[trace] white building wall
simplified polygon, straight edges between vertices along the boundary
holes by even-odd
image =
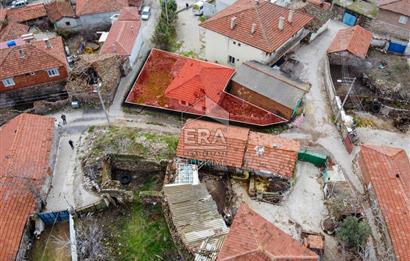
[[[275,51],[279,51],[279,55],[275,52],[268,54],[261,50],[230,38],[210,30],[205,30],[205,57],[208,61],[215,62],[222,64],[234,66],[236,67],[247,61],[254,60],[264,64],[269,64],[273,63],[279,59],[275,56],[282,55],[288,51],[292,47],[299,42],[294,40],[299,37],[303,35],[304,29],[302,29],[280,47]],[[229,56],[234,57],[236,61],[234,65],[228,63]]]
[[[206,29],[205,34],[205,40],[206,44],[205,55],[207,60],[211,62],[215,62],[226,65],[233,65],[228,63],[228,57],[229,55],[237,59],[234,66],[238,66],[244,62],[251,60],[255,60],[257,61],[264,62],[267,57],[265,52],[251,46],[247,45],[243,43],[240,43],[241,46],[238,45],[239,42],[233,40],[228,37],[222,35]]]

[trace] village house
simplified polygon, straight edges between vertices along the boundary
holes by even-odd
[[[246,62],[240,65],[232,79],[227,91],[232,94],[273,113],[289,120],[291,120],[295,115],[302,102],[303,96],[308,92],[310,87],[310,85],[299,80],[290,78],[290,76],[282,72],[278,69],[272,69],[271,67],[252,61],[250,62]]]
[[[356,159],[358,166],[358,170],[362,177],[365,187],[369,193],[369,197],[371,205],[377,217],[381,217],[382,229],[388,244],[392,247],[394,257],[390,258],[397,260],[410,260],[410,207],[409,203],[410,197],[410,162],[405,150],[397,148],[385,146],[365,145],[361,145],[360,151]]]
[[[83,30],[89,30],[99,28],[103,29],[108,28],[111,24],[111,18],[114,14],[118,14],[123,7],[128,7],[128,0],[76,0],[76,15],[79,19]]]
[[[294,140],[288,139],[273,135],[250,131],[250,129],[241,127],[229,126],[217,123],[188,119],[182,130],[176,152],[177,157],[190,160],[213,168],[248,178],[249,174],[270,179],[277,179],[286,183],[292,179],[298,157],[298,153],[300,149],[300,143]]]
[[[32,36],[26,40],[20,39],[12,41],[0,43],[0,95],[3,106],[8,105],[12,105],[16,102],[22,101],[28,98],[32,100],[44,98],[47,98],[47,95],[64,91],[64,82],[67,78],[68,74],[68,66],[61,36],[43,40],[34,40]]]
[[[31,219],[32,215],[40,210],[45,201],[51,181],[51,176],[53,172],[54,160],[58,137],[54,128],[54,118],[23,113],[14,118],[0,128],[0,163],[2,167],[0,169],[0,244],[0,260],[22,260],[26,259],[26,252],[28,249],[28,245],[34,225]]]
[[[244,62],[252,60],[268,65],[272,65],[284,55],[295,47],[309,33],[304,27],[313,19],[308,14],[297,11],[290,10],[267,1],[243,0],[239,0],[199,25],[205,29],[205,58],[210,61],[233,66],[238,66]]]
[[[343,23],[350,26],[359,25],[365,26],[370,24],[372,20],[377,17],[378,10],[376,0],[359,0],[355,1],[335,0],[332,7],[340,16]]]
[[[128,7],[121,9],[120,14],[117,20],[113,22],[108,35],[101,49],[100,54],[111,54],[123,56],[128,58],[130,66],[134,64],[138,56],[143,43],[143,38],[140,32],[141,23],[140,18],[137,7]]]
[[[372,39],[372,33],[360,26],[358,25],[346,29],[342,29],[338,31],[335,37],[329,47],[327,51],[329,58],[330,63],[332,64],[343,65],[341,64],[350,65],[356,67],[360,67],[362,64],[364,59],[366,59],[368,50],[370,46]]]
[[[274,260],[298,260],[315,261],[319,260],[319,256],[273,224],[252,210],[243,202],[239,208],[235,216],[229,232],[224,241],[221,249],[218,255],[217,261],[250,260],[259,260],[263,261]]]
[[[377,17],[372,21],[371,26],[371,30],[376,33],[380,34],[382,36],[389,36],[389,43],[388,50],[392,52],[403,54],[410,54],[410,0],[383,0],[378,2],[378,7],[379,9]]]
[[[49,22],[47,16],[46,10],[43,3],[38,3],[34,4],[30,4],[22,7],[16,8],[11,8],[7,9],[6,21],[10,22],[21,23],[25,24],[29,26],[37,26],[43,28],[47,28]]]
[[[71,29],[75,28],[79,26],[79,23],[75,16],[75,13],[70,1],[64,0],[65,1],[54,0],[54,1],[46,3],[45,6],[46,11],[50,22],[54,24],[55,28],[60,29]]]
[[[155,49],[152,50],[132,88],[126,100],[126,104],[144,106],[178,112],[209,117],[260,126],[266,126],[288,122],[286,119],[246,101],[225,91],[235,71],[235,70],[229,67],[194,59]]]

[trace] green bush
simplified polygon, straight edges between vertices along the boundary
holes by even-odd
[[[157,25],[155,29],[152,41],[157,47],[164,50],[171,51],[176,41],[176,25],[177,15],[176,10],[177,6],[175,0],[169,0],[167,1],[161,1],[161,8],[162,8],[160,17]]]
[[[348,248],[354,249],[355,251],[359,251],[361,246],[364,244],[371,233],[370,226],[365,222],[360,222],[357,217],[349,216],[342,221],[336,231],[336,237],[340,240],[344,242]]]

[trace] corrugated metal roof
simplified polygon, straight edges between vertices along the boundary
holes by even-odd
[[[188,184],[178,185],[172,184],[164,186],[164,194],[169,207],[172,221],[177,231],[179,236],[185,245],[192,253],[197,254],[198,260],[214,260],[222,244],[223,237],[230,231],[226,225],[222,217],[218,212],[216,204],[207,190],[205,184],[193,185]],[[214,251],[214,258],[207,255],[201,255],[200,252],[207,249]]]
[[[236,82],[245,87],[285,106],[292,109],[294,108],[298,100],[302,98],[309,89],[309,84],[296,79],[292,79],[284,73],[276,69],[273,69],[268,66],[263,65],[256,62],[248,62],[242,64],[238,69],[232,79],[232,81]]]

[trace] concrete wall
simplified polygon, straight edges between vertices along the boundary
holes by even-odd
[[[268,98],[253,91],[248,89],[240,84],[236,82],[232,81],[230,87],[230,93],[260,107],[264,109],[272,112],[289,120],[292,115],[292,108],[289,108]]]
[[[62,66],[58,67],[60,76],[50,77],[49,78],[48,74],[46,70],[42,70],[34,72],[34,75],[28,74],[21,75],[13,77],[12,77],[15,84],[14,86],[9,87],[5,87],[2,81],[0,81],[0,93],[5,91],[9,91],[33,86],[55,82],[63,80],[66,80],[68,75],[66,67]]]
[[[64,17],[55,23],[54,24],[56,28],[65,29],[73,29],[78,28],[81,26],[81,22],[79,19],[68,17]],[[66,24],[69,23],[69,25]]]
[[[216,0],[216,12],[218,12],[233,4],[236,1],[234,0]]]
[[[116,14],[120,13],[118,11],[112,12],[111,12],[95,14],[84,15],[79,18],[83,30],[93,29],[104,28],[111,25],[111,21],[110,17],[115,14]]]
[[[208,61],[237,67],[247,61],[254,60],[264,64],[272,64],[275,62],[299,42],[300,38],[304,31],[304,29],[302,29],[274,52],[269,54],[261,50],[246,44],[209,30],[205,30],[205,39],[206,45],[205,56]],[[235,64],[228,64],[228,56],[233,56],[236,60]]]
[[[135,42],[130,55],[129,60],[131,66],[135,63],[138,57],[143,44],[143,38],[141,30],[140,31]]]

